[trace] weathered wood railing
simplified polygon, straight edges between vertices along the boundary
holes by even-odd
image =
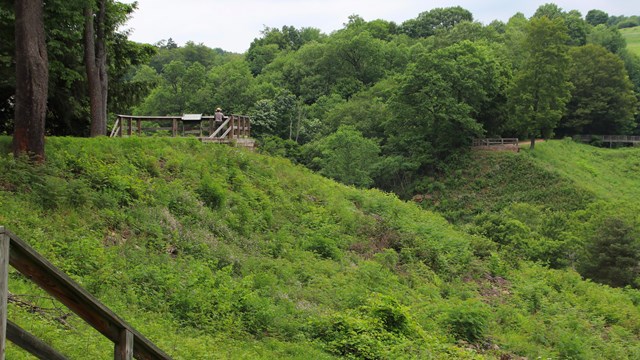
[[[135,135],[140,136],[147,134],[157,133],[162,130],[169,136],[175,137],[189,135],[195,135],[203,139],[221,142],[250,137],[251,128],[250,117],[243,115],[237,115],[233,114],[228,117],[222,122],[216,122],[214,116],[201,116],[190,119],[185,116],[143,116],[117,115],[116,121],[110,133],[110,137],[116,137],[131,136]]]
[[[599,141],[603,143],[610,143],[608,144],[617,143],[640,144],[640,136],[624,135],[576,135],[573,139],[584,142],[590,142],[595,140]]]
[[[473,139],[472,147],[484,147],[500,145],[515,145],[517,146],[519,142],[519,138],[487,138],[483,139]]]
[[[15,235],[0,226],[0,360],[4,360],[6,339],[23,348],[40,359],[67,359],[48,345],[11,322],[7,318],[8,280],[8,266],[10,265],[57,299],[103,335],[115,344],[114,353],[114,360],[130,360],[134,358],[143,360],[162,359],[172,359],[161,350],[75,282]]]

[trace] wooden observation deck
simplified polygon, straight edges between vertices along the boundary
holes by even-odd
[[[251,123],[249,116],[232,114],[220,122],[215,121],[215,116],[204,116],[200,114],[185,114],[181,116],[145,116],[117,115],[116,121],[110,133],[110,137],[151,136],[162,136],[179,137],[194,136],[203,142],[212,143],[222,143],[251,148],[255,147],[255,140],[250,137]]]

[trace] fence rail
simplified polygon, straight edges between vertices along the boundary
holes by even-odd
[[[483,147],[501,145],[515,145],[517,146],[519,142],[519,138],[486,138],[482,139],[473,139],[472,147]]]
[[[232,114],[223,122],[215,122],[215,116],[202,116],[192,119],[185,118],[185,116],[144,116],[118,115],[110,133],[110,137],[117,137],[152,134],[157,134],[161,131],[165,131],[167,136],[173,137],[194,135],[204,140],[218,141],[221,142],[237,139],[249,138],[251,130],[251,122],[249,116]]]
[[[0,360],[4,360],[6,339],[10,340],[40,359],[65,359],[65,357],[34,336],[7,320],[8,279],[8,265],[13,267],[66,306],[103,335],[114,343],[114,360],[130,360],[134,358],[141,360],[170,360],[170,357],[75,282],[67,275],[57,268],[14,234],[0,226]]]
[[[590,142],[594,140],[598,140],[602,142],[609,143],[629,143],[636,144],[640,143],[640,136],[624,135],[578,135],[573,138],[583,142]]]

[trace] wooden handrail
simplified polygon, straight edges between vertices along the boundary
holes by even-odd
[[[473,139],[473,141],[472,146],[477,147],[483,146],[504,145],[518,145],[520,139],[516,138],[485,138],[483,139]]]
[[[52,264],[14,234],[0,226],[0,295],[1,299],[0,320],[0,360],[4,358],[4,347],[6,335],[6,305],[8,293],[7,285],[8,277],[7,263],[9,264],[62,303],[116,345],[114,351],[116,360],[129,360],[132,356],[137,359],[146,360],[158,359],[162,360],[171,358],[140,333],[114,313],[97,299],[80,286],[67,275]]]
[[[180,135],[178,131],[178,122],[184,123],[190,120],[185,120],[180,116],[145,116],[123,115],[118,115],[110,133],[110,137],[122,136],[125,135],[129,136],[136,135],[140,136],[144,130],[171,130],[171,136],[176,136]],[[244,137],[246,138],[250,137],[251,127],[250,117],[243,115],[239,115],[231,114],[225,121],[218,125],[216,124],[217,127],[214,131],[213,125],[216,116],[201,116],[201,121],[211,121],[211,126],[207,132],[211,133],[202,139],[218,140],[233,139]],[[165,127],[155,127],[157,128],[142,127],[142,120],[151,121],[172,121],[171,128]],[[134,129],[134,120],[135,122],[135,132]],[[222,132],[223,136],[219,136]]]

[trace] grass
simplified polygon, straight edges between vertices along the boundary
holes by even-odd
[[[561,175],[565,179],[572,181],[577,187],[595,195],[599,199],[607,201],[625,203],[635,206],[640,195],[640,180],[637,176],[640,172],[640,148],[627,148],[613,149],[599,148],[574,142],[570,140],[544,142],[537,145],[534,151],[529,153],[530,157],[543,168]]]
[[[621,33],[625,39],[627,44],[627,49],[632,52],[640,56],[640,26],[636,26],[636,27],[620,29]]]
[[[640,356],[640,292],[632,289],[613,289],[584,280],[572,269],[551,270],[544,264],[518,260],[485,237],[465,233],[437,214],[377,190],[364,191],[340,185],[284,160],[219,145],[204,145],[192,139],[145,138],[117,139],[47,138],[47,165],[33,166],[8,156],[9,139],[1,136],[0,140],[0,221],[176,359],[333,359],[487,359],[504,357],[633,359]],[[589,150],[577,144],[539,143],[534,154],[489,154],[455,174],[459,180],[444,181],[442,201],[452,211],[468,203],[477,211],[515,201],[551,206],[561,212],[582,208],[594,195],[563,174],[561,158],[573,156],[586,162],[579,177],[600,174],[590,155],[566,154]],[[10,318],[54,345],[72,359],[111,359],[111,346],[72,316],[70,329],[11,304]],[[11,276],[9,290],[26,298],[41,294],[21,277]],[[589,190],[614,199],[614,189],[605,185],[611,171],[602,171],[602,183]],[[609,152],[625,156],[618,161],[633,172],[635,164],[623,149]],[[8,359],[30,359],[20,351],[10,346]],[[621,185],[633,187],[623,173],[615,173]],[[636,190],[630,189],[623,196],[634,196]],[[510,221],[511,229],[525,227]],[[544,245],[531,243],[534,252]]]

